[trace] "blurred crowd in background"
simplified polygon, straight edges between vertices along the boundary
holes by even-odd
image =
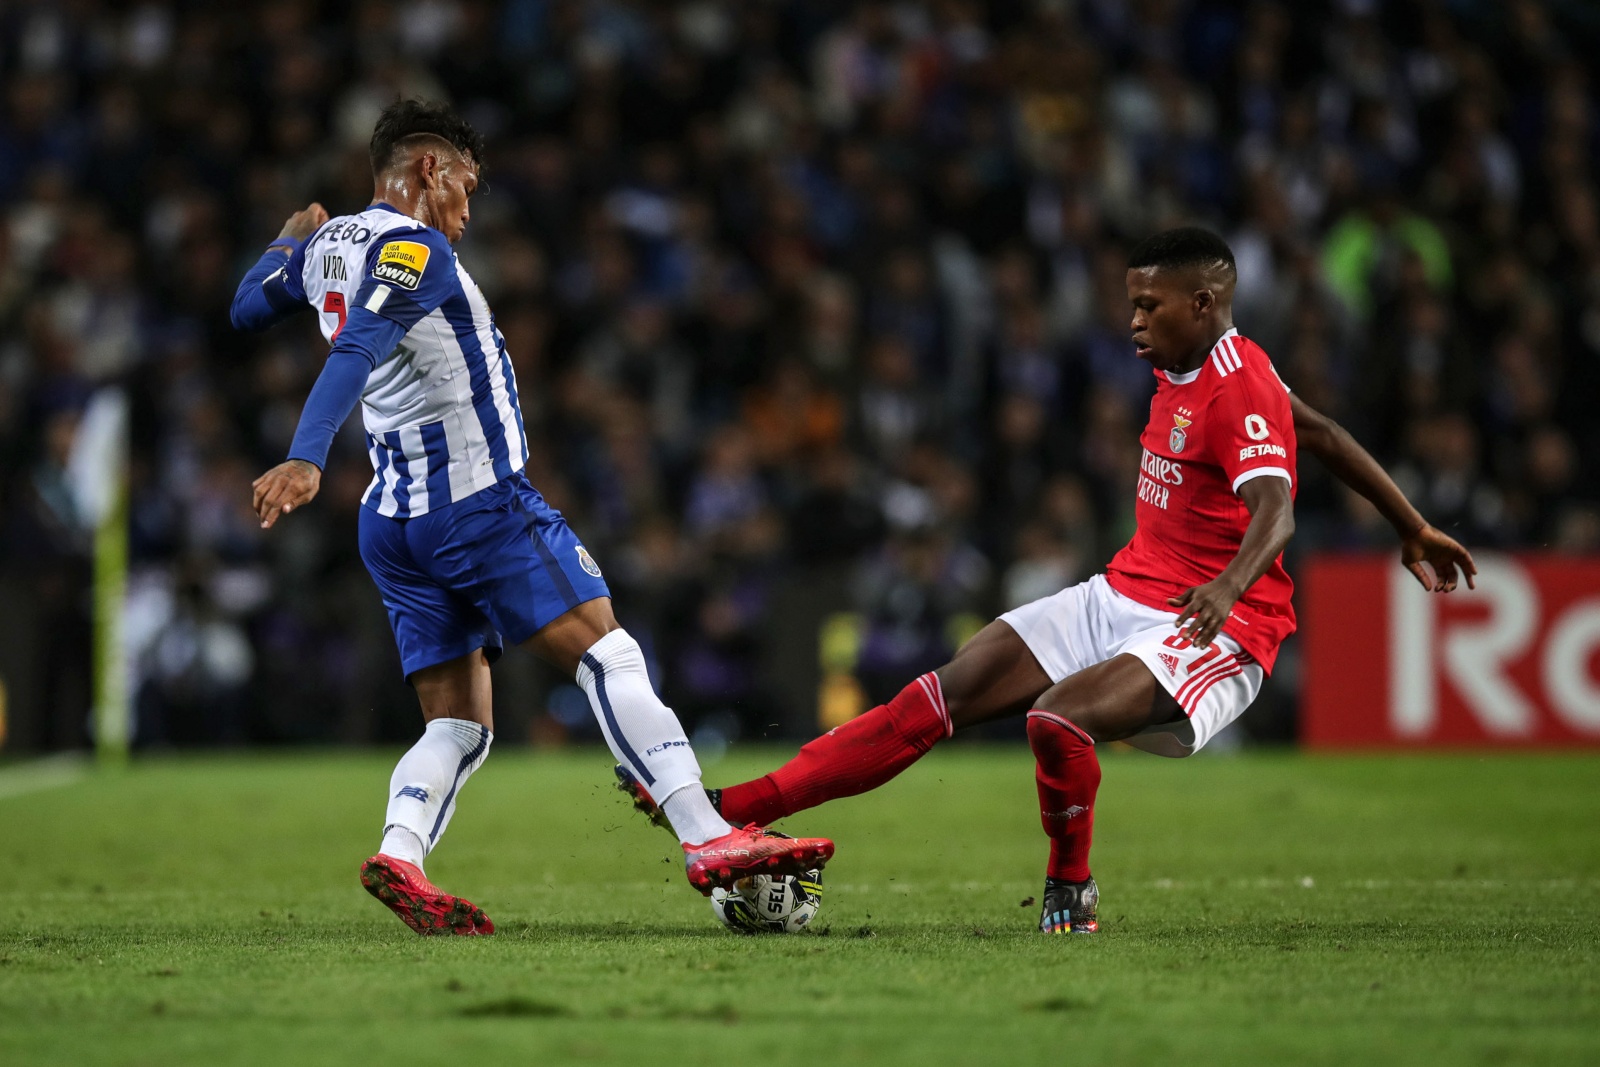
[[[1239,261],[1236,319],[1305,401],[1343,422],[1384,462],[1429,519],[1470,546],[1600,550],[1600,211],[1594,185],[1600,9],[1579,0],[1036,0],[893,2],[830,0],[364,0],[356,3],[13,0],[0,14],[0,574],[33,643],[34,746],[85,743],[89,537],[63,473],[86,399],[103,384],[121,384],[133,400],[129,636],[141,745],[391,739],[416,732],[381,606],[356,554],[356,502],[371,473],[356,425],[336,445],[317,504],[264,534],[250,512],[250,480],[281,459],[327,348],[308,316],[260,337],[233,333],[226,314],[235,285],[292,211],[315,199],[339,215],[371,200],[366,143],[379,108],[400,95],[449,100],[489,138],[462,259],[489,297],[515,366],[533,447],[529,477],[569,518],[607,574],[621,618],[648,648],[661,688],[686,721],[749,737],[771,732],[775,704],[815,708],[815,693],[784,693],[769,669],[785,590],[830,575],[861,619],[858,672],[874,698],[944,660],[969,624],[1093,574],[1129,536],[1151,371],[1132,356],[1123,275],[1130,244],[1163,227],[1197,221],[1227,236]],[[1395,544],[1384,523],[1304,456],[1294,554]],[[549,739],[588,728],[583,696],[536,672],[520,730]]]

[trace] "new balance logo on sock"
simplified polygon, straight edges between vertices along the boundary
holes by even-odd
[[[1176,656],[1165,653],[1159,653],[1158,658],[1167,669],[1170,677],[1175,677],[1176,670],[1179,664],[1179,660]]]
[[[403,797],[411,797],[425,804],[429,801],[429,792],[426,787],[412,785],[403,787],[395,794],[396,798]]]

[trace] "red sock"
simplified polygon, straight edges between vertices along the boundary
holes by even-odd
[[[1102,776],[1092,739],[1067,720],[1048,711],[1029,711],[1027,726],[1029,742],[1037,760],[1036,777],[1043,828],[1052,841],[1047,877],[1079,883],[1090,878],[1089,855],[1092,839],[1094,801]]]
[[[723,789],[721,800],[722,815],[735,825],[752,822],[762,825],[830,800],[860,794],[886,783],[953,731],[937,676],[930,672],[906,687],[887,704],[875,708],[803,746],[793,759],[765,777]]]

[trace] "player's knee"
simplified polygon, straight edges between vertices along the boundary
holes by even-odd
[[[1119,710],[1104,700],[1078,699],[1069,703],[1051,701],[1047,698],[1040,701],[1041,709],[1065,726],[1057,725],[1057,729],[1068,728],[1086,737],[1095,744],[1122,739],[1137,731],[1127,729]],[[1036,727],[1030,717],[1030,740],[1034,729],[1048,729],[1044,723]]]
[[[581,646],[584,650],[621,628],[612,611],[610,599],[604,597],[580,603],[562,616],[547,629],[553,637],[559,632],[564,643],[576,650]]]
[[[567,673],[574,672],[584,656],[604,638],[621,629],[613,614],[609,597],[602,597],[581,603],[553,620],[526,640],[522,646]]]
[[[949,663],[933,672],[939,679],[941,696],[954,727],[958,729],[980,723],[993,716],[993,673],[979,656],[966,653],[972,646],[970,642]]]
[[[1063,716],[1043,710],[1036,710],[1029,713],[1027,720],[1027,734],[1031,750],[1042,759],[1058,756],[1065,750],[1095,743],[1095,739],[1084,730]]]
[[[973,707],[969,698],[959,690],[952,691],[946,682],[944,697],[947,709],[954,727],[959,729],[973,724],[975,720],[973,713]]]

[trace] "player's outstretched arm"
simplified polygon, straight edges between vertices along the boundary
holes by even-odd
[[[1310,407],[1296,395],[1289,394],[1298,447],[1316,456],[1340,481],[1372,503],[1396,531],[1401,540],[1401,561],[1426,589],[1439,592],[1453,591],[1458,585],[1458,571],[1465,576],[1469,588],[1475,588],[1476,567],[1470,553],[1454,539],[1428,524],[1375,459],[1338,423]]]
[[[1293,504],[1289,479],[1270,476],[1254,478],[1242,484],[1237,491],[1252,516],[1235,557],[1217,578],[1210,582],[1187,589],[1180,596],[1168,599],[1168,605],[1181,609],[1175,623],[1181,630],[1182,635],[1201,647],[1207,647],[1221,630],[1234,604],[1268,569],[1286,547],[1294,532]]]
[[[278,236],[239,284],[230,309],[230,319],[235,328],[244,331],[258,331],[266,329],[307,305],[300,277],[303,244],[330,216],[318,202],[289,216]]]

